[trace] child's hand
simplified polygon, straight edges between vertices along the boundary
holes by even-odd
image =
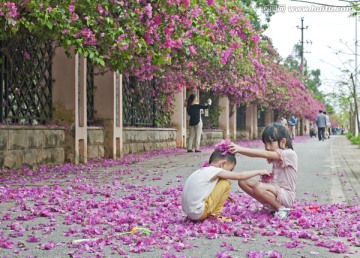
[[[268,176],[273,173],[266,170],[259,170],[259,175],[264,176]]]
[[[266,175],[261,175],[261,179],[260,181],[264,183],[268,183],[272,184],[274,179],[274,175],[275,174],[271,173],[267,175],[265,174]]]
[[[232,154],[233,154],[240,151],[241,148],[242,147],[232,142],[229,144],[229,149]]]
[[[235,201],[229,194],[228,199],[231,203],[235,203]]]

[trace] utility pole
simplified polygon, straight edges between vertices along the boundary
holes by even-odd
[[[304,27],[304,25],[303,27],[304,17],[301,17],[301,27],[297,26],[297,28],[301,30],[301,42],[300,40],[301,46],[300,54],[301,60],[301,73],[303,76],[304,71],[303,67],[304,51],[304,29],[307,29],[308,27],[309,26]]]
[[[297,28],[301,30],[301,42],[300,40],[301,46],[300,52],[301,64],[301,78],[303,81],[304,71],[303,63],[304,55],[304,34],[303,30],[308,28],[308,26],[304,27],[303,25],[304,19],[304,17],[301,17],[301,27],[297,26]],[[303,119],[300,119],[300,135],[304,135],[304,132]]]
[[[357,46],[358,42],[357,35],[357,29],[358,17],[356,12],[355,19],[355,73],[354,78],[355,76],[355,83],[354,81],[351,74],[351,77],[353,84],[355,104],[355,111],[356,119],[355,117],[354,136],[357,137],[358,137],[359,133],[359,118],[357,102],[357,82],[358,84],[357,77],[357,67],[358,63],[357,58]]]

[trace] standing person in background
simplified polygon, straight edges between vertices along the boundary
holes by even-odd
[[[201,105],[198,103],[198,99],[196,95],[195,94],[191,94],[188,99],[187,102],[187,112],[190,117],[189,126],[190,130],[188,144],[188,152],[192,152],[194,137],[195,139],[195,152],[201,152],[200,149],[200,143],[202,130],[202,126],[203,124],[201,118],[201,110],[203,109],[207,109],[210,107],[211,103],[211,99],[208,100],[208,104],[206,105]]]
[[[334,126],[332,126],[331,129],[333,135],[336,135],[338,133],[336,131],[336,127]]]
[[[289,121],[290,127],[290,134],[293,141],[295,139],[296,131],[297,120],[293,114]]]
[[[281,116],[279,123],[285,127],[286,128],[288,128],[288,124],[286,118],[283,116]]]
[[[325,115],[326,119],[325,135],[326,138],[329,139],[330,139],[330,130],[331,124],[329,118],[329,117],[326,112],[325,110],[323,113]]]
[[[324,136],[324,132],[326,125],[326,116],[324,115],[322,110],[319,110],[319,114],[316,117],[316,124],[318,128],[318,137],[319,141],[324,141],[325,135]]]

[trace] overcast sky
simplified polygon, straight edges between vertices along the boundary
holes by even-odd
[[[309,26],[304,31],[304,57],[307,61],[310,69],[320,69],[322,84],[321,90],[326,93],[332,91],[334,87],[334,82],[339,80],[342,75],[340,71],[335,67],[343,67],[342,62],[352,61],[346,65],[348,69],[355,66],[355,17],[349,17],[350,13],[347,11],[316,11],[318,6],[299,2],[295,2],[287,0],[279,0],[280,7],[278,11],[271,19],[270,28],[263,33],[271,38],[275,47],[283,58],[287,57],[291,53],[295,44],[301,41],[301,30],[296,27],[301,25],[301,17],[304,17],[304,27]],[[346,5],[345,1],[323,0],[322,2],[327,4]],[[340,49],[352,55],[347,55],[343,54],[337,55],[333,52]],[[300,8],[312,8],[312,11],[306,12],[300,12]],[[340,40],[348,44],[348,49]],[[293,10],[294,6],[299,7],[299,10]],[[360,28],[360,22],[358,22],[358,32]],[[358,40],[360,40],[360,34],[358,34]],[[358,67],[360,62],[360,57],[358,60]],[[359,47],[358,52],[360,53]]]

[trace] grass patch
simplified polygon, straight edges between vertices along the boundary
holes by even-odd
[[[347,133],[347,137],[353,144],[360,145],[360,135],[356,136],[358,137],[355,136],[351,133]]]

